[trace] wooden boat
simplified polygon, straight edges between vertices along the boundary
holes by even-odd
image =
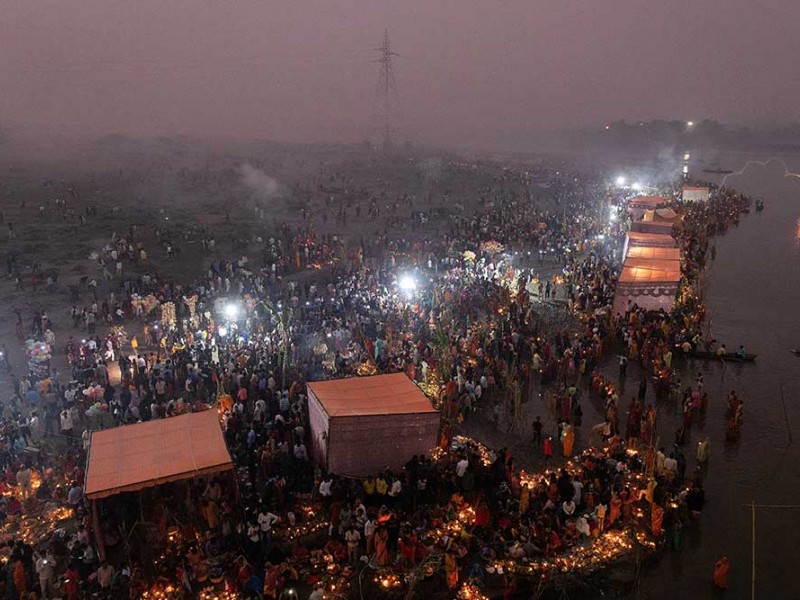
[[[719,168],[714,168],[712,169],[704,169],[701,171],[705,173],[724,174],[731,174],[734,172],[731,170]]]
[[[688,354],[690,358],[702,360],[719,360],[729,362],[754,362],[757,355],[755,354],[748,353],[743,356],[739,356],[730,352],[725,354],[719,355],[714,352],[697,351],[693,351]]]
[[[789,351],[796,356],[800,357],[800,349],[790,349]]]

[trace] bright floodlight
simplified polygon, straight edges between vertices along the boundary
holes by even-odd
[[[229,304],[225,306],[224,311],[226,318],[231,319],[235,319],[238,313],[238,307],[234,304]]]
[[[687,121],[686,125],[690,128],[694,126],[694,122],[692,121]]]
[[[642,188],[642,184],[637,182],[631,185],[632,189],[636,191],[640,191]]]
[[[410,275],[403,275],[398,282],[400,289],[406,292],[411,292],[415,290],[417,286],[415,279]]]
[[[626,181],[624,176],[620,176],[616,178],[616,183],[618,186],[622,186],[626,183],[624,182]]]

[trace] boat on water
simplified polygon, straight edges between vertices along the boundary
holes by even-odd
[[[731,170],[723,169],[719,168],[716,168],[712,169],[704,169],[701,171],[705,173],[722,174],[731,174],[734,172]]]
[[[756,358],[757,354],[747,353],[743,355],[732,353],[718,354],[714,352],[697,351],[693,351],[688,354],[690,358],[702,360],[719,360],[727,362],[754,362]]]

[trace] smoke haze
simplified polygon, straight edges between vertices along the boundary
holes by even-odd
[[[258,200],[265,202],[279,198],[285,193],[285,188],[274,178],[268,175],[261,170],[248,164],[243,164],[239,169],[242,179],[242,184],[253,193]]]
[[[80,0],[8,0],[0,24],[0,74],[4,80],[0,104],[0,126],[44,133],[99,135],[112,132],[141,136],[231,136],[301,142],[359,142],[367,132],[378,71],[374,51],[387,27],[395,50],[396,80],[403,117],[398,137],[424,143],[491,145],[516,131],[599,125],[614,119],[710,118],[729,123],[800,120],[800,83],[792,57],[800,55],[795,27],[800,20],[800,3],[792,1],[711,0],[662,2],[574,0],[562,2],[507,0],[503,2],[312,0],[302,2],[162,0]]]

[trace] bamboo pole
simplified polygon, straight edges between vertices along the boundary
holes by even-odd
[[[751,513],[752,517],[751,522],[751,600],[755,600],[756,572],[756,505],[754,501],[751,502]]]

